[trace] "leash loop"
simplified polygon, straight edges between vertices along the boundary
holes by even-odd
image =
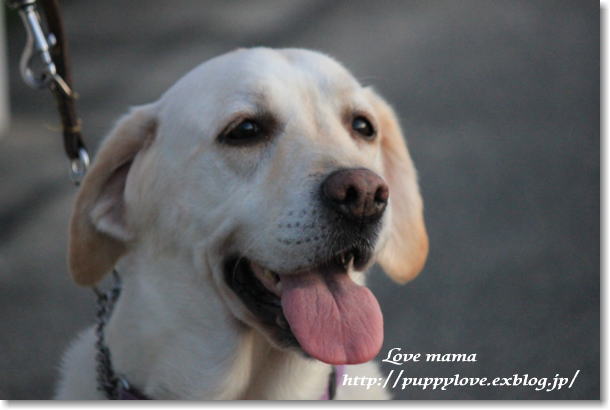
[[[70,165],[70,177],[75,185],[79,185],[84,177],[89,166],[90,160],[87,150],[84,147],[79,149],[79,157],[71,160]]]

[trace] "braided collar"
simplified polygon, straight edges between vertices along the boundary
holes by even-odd
[[[105,342],[104,333],[104,328],[110,316],[112,309],[120,294],[121,288],[121,280],[116,270],[113,270],[113,284],[111,289],[104,293],[93,287],[97,297],[97,324],[95,329],[96,335],[96,366],[98,390],[104,393],[107,400],[153,400],[138,389],[134,387],[123,377],[116,374],[112,366],[110,350]],[[333,366],[330,374],[326,391],[318,400],[334,400],[336,393],[336,389],[345,371],[345,365]]]

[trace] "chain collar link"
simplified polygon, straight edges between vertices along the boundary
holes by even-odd
[[[104,292],[95,287],[93,289],[97,298],[96,325],[95,329],[96,339],[96,369],[98,386],[98,390],[103,391],[107,399],[117,399],[119,394],[119,387],[120,379],[114,371],[111,360],[111,354],[109,349],[105,342],[104,329],[109,319],[114,306],[121,292],[121,281],[117,271],[113,269],[113,285],[108,291]]]

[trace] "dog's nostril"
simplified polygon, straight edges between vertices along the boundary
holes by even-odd
[[[382,184],[377,189],[375,193],[374,199],[376,203],[381,204],[386,204],[389,198],[389,190],[387,186],[388,185]]]
[[[349,186],[345,192],[345,195],[342,201],[345,204],[352,204],[357,203],[357,202],[359,198],[358,189],[353,186]]]

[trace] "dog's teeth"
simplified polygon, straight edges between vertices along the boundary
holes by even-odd
[[[351,255],[346,265],[346,269],[348,272],[352,270],[354,262],[354,258],[355,259],[353,255]]]
[[[285,319],[283,315],[280,315],[276,316],[276,324],[280,327],[284,329],[286,329],[288,328],[288,324]]]
[[[278,280],[278,281],[275,286],[277,292],[280,293],[281,293],[282,289],[282,285],[281,281]]]
[[[348,271],[352,268],[354,261],[354,255],[351,253],[345,256],[342,264],[344,268]]]
[[[354,254],[352,253],[344,252],[340,254],[339,254],[337,258],[338,263],[343,267],[345,268],[350,267],[354,260]]]
[[[263,273],[265,277],[266,278],[271,281],[273,281],[274,280],[274,276],[273,272],[267,269],[265,269]]]

